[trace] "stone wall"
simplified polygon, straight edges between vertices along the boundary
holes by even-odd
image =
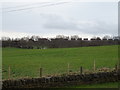
[[[58,87],[63,87],[75,85],[88,84],[93,83],[97,83],[112,82],[116,82],[120,80],[120,73],[119,73],[115,71],[111,71],[113,72],[102,72],[89,74],[73,75],[57,76],[48,77],[36,78],[28,78],[13,80],[4,80],[3,83],[3,88],[37,88],[35,87],[43,88]]]

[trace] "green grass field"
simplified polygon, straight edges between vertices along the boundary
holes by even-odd
[[[96,66],[97,68],[106,67],[113,68],[118,61],[118,46],[116,45],[112,45],[114,46],[107,46],[89,47],[71,48],[65,48],[47,49],[43,49],[45,50],[39,49],[27,49],[9,48],[3,48],[2,51],[2,55],[3,71],[4,69],[3,75],[3,79],[7,79],[8,77],[8,68],[10,65],[11,69],[11,78],[19,78],[28,76],[29,77],[38,77],[39,75],[39,68],[42,67],[43,69],[43,73],[44,75],[51,74],[57,74],[66,73],[67,71],[67,66],[68,62],[70,65],[70,69],[73,71],[79,71],[80,66],[83,66],[83,69],[87,69],[92,70],[93,68],[93,63],[94,59],[96,62]]]
[[[73,88],[118,88],[118,86],[120,83],[116,82],[109,82],[111,83],[107,83],[95,84],[85,85],[70,87]]]

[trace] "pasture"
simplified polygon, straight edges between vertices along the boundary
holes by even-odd
[[[114,65],[118,63],[118,45],[113,45],[111,46],[106,46],[88,47],[70,48],[63,48],[45,49],[27,49],[9,48],[3,48],[2,51],[2,60],[3,75],[3,79],[8,79],[8,68],[10,65],[11,71],[11,78],[15,78],[30,77],[39,77],[39,68],[42,67],[43,69],[43,75],[54,74],[62,74],[67,72],[68,62],[69,64],[70,70],[74,71],[79,71],[80,66],[82,66],[84,71],[84,69],[93,70],[93,63],[95,59],[96,64],[96,68],[108,67],[109,68],[113,68],[116,66]]]
[[[111,83],[106,83],[96,84],[84,85],[76,86],[70,88],[118,88],[118,86],[120,83],[118,82],[109,82]]]

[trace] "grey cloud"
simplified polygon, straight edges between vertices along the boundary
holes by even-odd
[[[108,23],[100,21],[96,21],[92,22],[92,21],[88,23],[87,22],[83,24],[81,24],[79,25],[83,27],[80,29],[82,32],[93,34],[117,34],[118,29],[117,28],[117,24]]]
[[[73,22],[71,19],[67,18],[63,18],[62,16],[50,14],[46,14],[48,15],[44,15],[45,19],[45,21],[43,25],[43,27],[48,29],[63,30],[69,30],[67,31],[71,30],[84,33],[89,34],[117,34],[117,25],[110,23],[108,23],[100,21],[83,21],[75,20],[77,21],[73,20]]]
[[[43,25],[44,28],[51,29],[57,29],[55,30],[59,29],[57,30],[61,29],[66,30],[70,30],[77,29],[77,25],[76,27],[77,24],[73,22],[69,21],[71,20],[66,20],[66,19],[60,16],[56,15],[49,14],[44,16],[45,20],[44,24]]]

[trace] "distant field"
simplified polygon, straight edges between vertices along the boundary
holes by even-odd
[[[51,74],[59,74],[67,72],[67,66],[68,62],[70,65],[70,69],[73,71],[78,71],[80,66],[83,66],[84,69],[88,69],[92,70],[93,68],[93,62],[95,59],[97,68],[106,67],[113,68],[118,61],[118,46],[116,45],[112,45],[114,46],[105,46],[89,47],[71,48],[65,48],[47,49],[43,49],[45,50],[39,49],[27,49],[9,48],[4,48],[2,49],[3,69],[4,70],[3,75],[3,79],[7,79],[8,77],[8,66],[12,67],[11,68],[12,78],[17,78],[29,76],[30,77],[38,77],[39,75],[39,68],[42,67],[43,67],[43,73],[44,75]]]

